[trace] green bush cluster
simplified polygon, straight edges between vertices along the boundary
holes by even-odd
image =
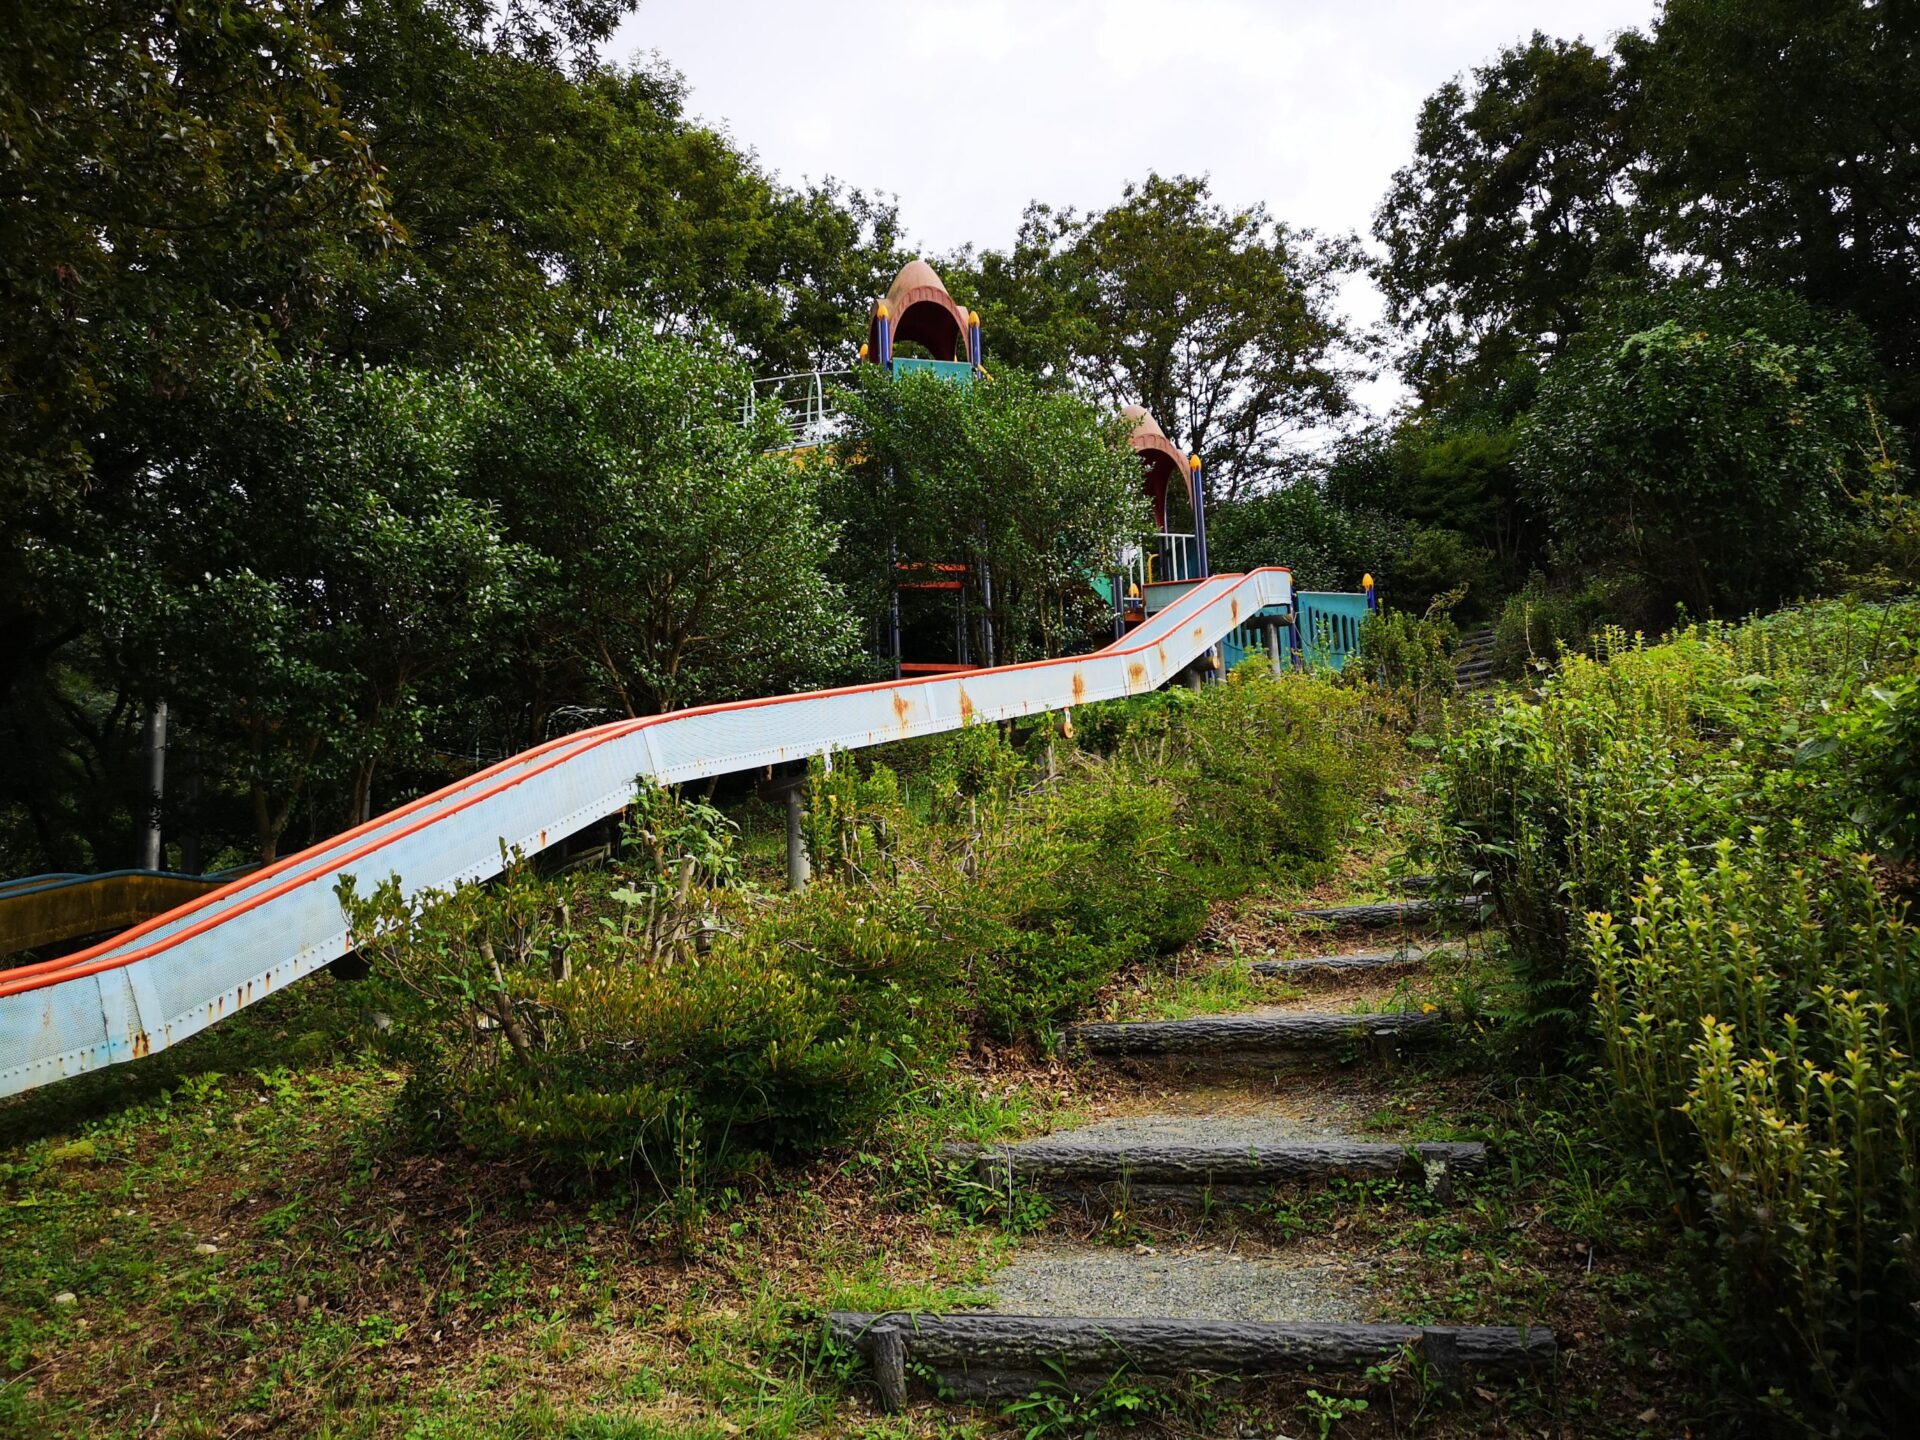
[[[994,1039],[1044,1041],[1124,967],[1176,949],[1200,932],[1209,900],[1279,862],[1326,859],[1338,846],[1386,739],[1370,697],[1320,677],[1271,678],[1252,668],[1200,693],[1177,691],[1084,710],[1072,736],[1049,717],[1019,747],[1001,726],[975,726],[876,758],[815,767],[807,811],[817,879],[847,891],[892,894],[900,907],[921,913],[952,974],[966,977],[964,1007],[971,1031]]]
[[[1510,694],[1456,722],[1443,746],[1438,779],[1444,845],[1453,863],[1491,896],[1512,953],[1532,1049],[1555,1054],[1588,1021],[1591,973],[1580,947],[1582,917],[1590,911],[1623,912],[1655,848],[1697,848],[1744,836],[1755,823],[1801,824],[1811,846],[1834,843],[1858,807],[1856,745],[1836,738],[1838,721],[1879,681],[1904,663],[1920,626],[1920,603],[1867,606],[1833,602],[1741,625],[1697,624],[1654,646],[1605,629],[1594,640],[1594,657],[1567,656],[1532,701]]]
[[[1870,1425],[1890,1418],[1882,1408],[1894,1387],[1920,1381],[1920,1260],[1913,1243],[1920,1230],[1920,1034],[1920,934],[1879,890],[1865,856],[1811,866],[1794,858],[1798,837],[1757,833],[1742,843],[1722,842],[1702,864],[1670,851],[1654,856],[1625,916],[1596,912],[1585,919],[1604,1062],[1622,1138],[1654,1165],[1708,1246],[1710,1301],[1744,1341],[1731,1350],[1750,1392],[1789,1405],[1797,1392],[1811,1397],[1819,1412]]]
[[[1916,1381],[1920,1144],[1914,1125],[1920,946],[1898,893],[1912,884],[1901,860],[1912,840],[1914,639],[1920,636],[1920,601],[1874,605],[1827,602],[1740,625],[1695,625],[1654,646],[1603,630],[1590,658],[1569,655],[1542,685],[1536,704],[1509,696],[1446,736],[1437,778],[1446,856],[1491,895],[1517,981],[1509,1031],[1528,1060],[1566,1065],[1597,1059],[1611,1139],[1624,1170],[1645,1176],[1696,1244],[1703,1332],[1746,1396],[1763,1396],[1827,1434],[1885,1422],[1889,1397]]]
[[[1359,673],[1371,682],[1407,697],[1418,716],[1430,715],[1455,692],[1455,653],[1459,644],[1459,631],[1441,602],[1423,616],[1406,610],[1386,609],[1367,614],[1361,625],[1359,639]]]
[[[807,785],[807,830],[815,882],[799,894],[759,895],[744,887],[731,826],[717,810],[647,786],[639,790],[616,866],[542,879],[520,864],[500,883],[404,902],[391,882],[366,897],[342,888],[360,949],[371,959],[416,1122],[482,1154],[530,1159],[566,1176],[630,1181],[684,1194],[708,1178],[853,1134],[974,1039],[1044,1043],[1122,969],[1183,945],[1203,928],[1209,899],[1276,865],[1325,860],[1341,840],[1391,743],[1366,694],[1322,678],[1245,675],[1206,690],[1082,709],[1083,731],[1045,715],[1022,736],[985,724],[883,753],[816,763]]]

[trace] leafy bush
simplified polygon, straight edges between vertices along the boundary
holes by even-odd
[[[410,1113],[484,1155],[526,1157],[587,1178],[621,1176],[676,1189],[715,1168],[738,1169],[763,1152],[803,1148],[847,1131],[873,1115],[907,1068],[937,1043],[938,1017],[912,1000],[927,993],[915,943],[890,927],[829,924],[820,904],[812,906],[814,944],[793,947],[760,927],[715,934],[716,886],[731,873],[731,840],[713,812],[643,790],[630,870],[546,884],[518,865],[501,883],[403,902],[393,881],[360,898],[346,881],[341,895],[393,1018],[392,1043],[408,1064]]]
[[[1548,519],[1556,547],[1565,560],[1635,573],[1659,599],[1684,601],[1699,615],[1776,603],[1803,590],[1832,558],[1847,549],[1857,524],[1845,498],[1879,482],[1887,435],[1876,419],[1877,389],[1884,383],[1866,333],[1855,321],[1823,314],[1795,295],[1730,283],[1710,287],[1688,284],[1611,296],[1592,325],[1549,365],[1517,455],[1520,470]]]
[[[1671,850],[1652,856],[1626,922],[1601,912],[1585,918],[1606,1071],[1625,1142],[1656,1165],[1692,1223],[1710,1233],[1710,1291],[1723,1331],[1723,1343],[1757,1396],[1787,1377],[1787,1389],[1816,1397],[1820,1413],[1886,1423],[1894,1390],[1920,1380],[1920,1271],[1913,1240],[1920,1232],[1920,1033],[1920,935],[1882,895],[1864,858],[1824,866],[1805,854],[1805,836],[1790,832],[1777,843],[1762,831],[1743,843],[1722,842],[1704,867]]]
[[[1263,867],[1331,854],[1382,757],[1383,734],[1362,693],[1325,679],[1245,677],[1203,692],[1083,711],[1108,748],[1082,750],[1053,717],[1043,717],[1020,749],[1007,726],[981,725],[889,752],[903,770],[848,756],[809,774],[807,834],[817,883],[777,900],[742,893],[733,827],[714,809],[643,784],[615,867],[542,880],[518,864],[499,882],[403,902],[393,882],[364,897],[345,884],[341,896],[393,1022],[388,1041],[408,1069],[407,1110],[420,1126],[486,1155],[529,1159],[567,1176],[655,1185],[679,1195],[768,1155],[811,1149],[861,1133],[898,1094],[975,1037],[1045,1042],[1123,968],[1186,944],[1204,925],[1209,897]]]
[[[1845,745],[1846,761],[1855,776],[1859,804],[1853,814],[1873,841],[1894,857],[1908,862],[1920,857],[1920,678],[1910,673],[1870,689],[1860,708],[1837,716],[1833,729]]]
[[[1645,617],[1644,605],[1630,583],[1596,578],[1572,589],[1553,588],[1536,572],[1522,589],[1507,599],[1496,622],[1492,658],[1496,674],[1515,679],[1531,669],[1543,669],[1567,655],[1587,652],[1593,639],[1612,625],[1634,630]]]
[[[1436,607],[1423,616],[1404,609],[1386,609],[1366,615],[1360,629],[1357,673],[1373,683],[1409,697],[1416,715],[1425,716],[1454,693],[1456,684],[1454,654],[1459,642],[1458,630],[1443,607]]]
[[[1901,1400],[1915,1391],[1920,1279],[1912,1237],[1920,1233],[1920,1154],[1913,1105],[1919,1091],[1920,937],[1886,894],[1908,878],[1857,854],[1863,834],[1897,850],[1911,815],[1911,657],[1920,601],[1885,605],[1821,604],[1737,626],[1697,625],[1654,647],[1603,630],[1593,659],[1566,658],[1532,705],[1510,697],[1447,738],[1438,779],[1447,855],[1491,892],[1519,984],[1514,1019],[1530,1060],[1564,1065],[1597,1051],[1615,1161],[1626,1176],[1651,1176],[1658,1209],[1675,1214],[1699,1263],[1695,1334],[1728,1375],[1724,1393],[1764,1401],[1798,1433],[1887,1433]]]
[[[1744,835],[1755,822],[1803,823],[1813,843],[1824,843],[1849,824],[1857,802],[1846,767],[1811,742],[1828,733],[1828,711],[1857,697],[1899,659],[1898,638],[1920,629],[1920,604],[1894,607],[1818,606],[1741,626],[1701,625],[1654,647],[1603,631],[1595,659],[1570,656],[1544,684],[1537,706],[1511,696],[1472,716],[1445,740],[1438,782],[1448,858],[1492,895],[1521,987],[1523,1013],[1537,1053],[1571,1055],[1564,1043],[1586,1026],[1590,972],[1580,951],[1581,917],[1589,911],[1622,912],[1655,847],[1700,847]]]

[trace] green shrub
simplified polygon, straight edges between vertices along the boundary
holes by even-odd
[[[1507,599],[1496,622],[1492,654],[1495,673],[1509,679],[1549,666],[1570,654],[1588,653],[1593,640],[1611,626],[1638,629],[1646,617],[1642,601],[1629,582],[1595,578],[1574,589],[1556,589],[1536,572],[1522,589]]]
[[[1920,678],[1911,673],[1870,688],[1860,707],[1837,717],[1833,730],[1844,750],[1844,760],[1854,776],[1858,803],[1853,815],[1873,842],[1891,856],[1908,862],[1920,857]]]
[[[1703,847],[1767,822],[1780,834],[1797,821],[1819,845],[1848,829],[1857,802],[1853,779],[1827,746],[1808,743],[1827,735],[1831,710],[1851,705],[1900,655],[1898,639],[1920,627],[1920,604],[1897,607],[1817,606],[1741,626],[1697,625],[1654,647],[1608,631],[1596,649],[1603,659],[1567,658],[1542,686],[1537,705],[1511,696],[1465,718],[1445,740],[1437,779],[1447,861],[1492,896],[1521,987],[1521,1019],[1533,1027],[1536,1052],[1572,1057],[1565,1043],[1586,1025],[1591,972],[1580,952],[1581,917],[1589,911],[1622,911],[1655,847]]]
[[[1882,897],[1863,858],[1823,866],[1798,833],[1772,838],[1761,832],[1739,844],[1723,841],[1703,868],[1679,853],[1659,852],[1633,897],[1630,918],[1597,912],[1585,920],[1604,1058],[1624,1141],[1658,1167],[1691,1223],[1711,1234],[1709,1286],[1727,1352],[1758,1396],[1777,1384],[1814,1401],[1817,1413],[1888,1421],[1887,1404],[1899,1386],[1920,1379],[1920,1260],[1913,1247],[1920,1230],[1920,1033],[1920,934]]]
[[[409,1068],[408,1109],[416,1119],[485,1155],[527,1158],[588,1179],[618,1176],[677,1189],[710,1172],[748,1166],[759,1153],[804,1149],[851,1131],[875,1114],[906,1071],[951,1031],[911,940],[887,926],[834,925],[816,902],[812,946],[791,946],[761,927],[721,927],[722,897],[714,892],[732,876],[731,834],[715,812],[645,789],[637,800],[627,863],[609,875],[582,873],[545,882],[518,864],[499,882],[404,902],[391,881],[362,898],[345,882],[341,897],[393,1020],[392,1043]]]
[[[1456,679],[1454,654],[1460,640],[1457,628],[1443,607],[1424,615],[1394,608],[1368,614],[1362,622],[1357,665],[1351,670],[1372,683],[1407,697],[1416,715],[1425,716],[1454,694]]]

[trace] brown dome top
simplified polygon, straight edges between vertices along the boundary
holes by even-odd
[[[1176,475],[1186,485],[1188,474],[1187,456],[1174,445],[1149,412],[1136,403],[1122,408],[1122,416],[1132,422],[1128,441],[1141,462],[1143,486],[1153,506],[1157,529],[1166,529],[1166,495]]]
[[[906,264],[898,274],[890,286],[887,295],[890,307],[897,315],[899,307],[895,302],[911,300],[907,292],[929,290],[946,297],[949,293],[937,273],[924,259],[916,258]]]
[[[903,267],[890,286],[885,299],[890,318],[894,343],[913,341],[922,344],[937,359],[950,361],[967,357],[968,315],[955,303],[937,273],[924,259],[915,258]],[[878,313],[870,320],[869,345],[871,357],[878,359]]]

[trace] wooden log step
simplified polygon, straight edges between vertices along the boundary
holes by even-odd
[[[866,1358],[888,1409],[905,1406],[907,1365],[932,1371],[959,1397],[974,1399],[1024,1395],[1063,1376],[1092,1390],[1119,1372],[1174,1379],[1198,1373],[1241,1377],[1336,1369],[1362,1369],[1415,1345],[1439,1375],[1452,1381],[1466,1368],[1482,1371],[1517,1371],[1551,1364],[1557,1352],[1555,1335],[1545,1327],[1429,1326],[1319,1322],[1227,1322],[1156,1318],[833,1312],[826,1317],[833,1342]]]
[[[1471,923],[1479,919],[1486,900],[1480,896],[1465,896],[1446,902],[1422,899],[1301,909],[1292,912],[1296,919],[1317,921],[1338,928],[1382,928],[1428,924],[1447,918],[1454,918]]]
[[[1023,1143],[950,1146],[948,1158],[973,1167],[983,1178],[1003,1185],[1009,1178],[1036,1188],[1082,1188],[1122,1183],[1199,1191],[1212,1188],[1265,1186],[1331,1178],[1401,1177],[1414,1179],[1484,1171],[1487,1163],[1487,1149],[1482,1142],[1418,1142],[1409,1144],[1332,1139],[1307,1139],[1251,1145],[1242,1143],[1118,1143],[1092,1136],[1080,1141],[1070,1132]]]
[[[1250,968],[1253,974],[1271,977],[1287,977],[1328,973],[1387,969],[1420,963],[1432,952],[1421,947],[1407,946],[1396,950],[1357,952],[1282,960],[1272,959],[1253,961]]]
[[[1379,1050],[1405,1040],[1436,1037],[1448,1024],[1439,1013],[1395,1012],[1369,1013],[1290,1013],[1207,1016],[1183,1020],[1084,1024],[1072,1027],[1069,1037],[1093,1054],[1107,1056],[1155,1056],[1199,1058],[1244,1053],[1260,1055],[1330,1049],[1360,1040]]]

